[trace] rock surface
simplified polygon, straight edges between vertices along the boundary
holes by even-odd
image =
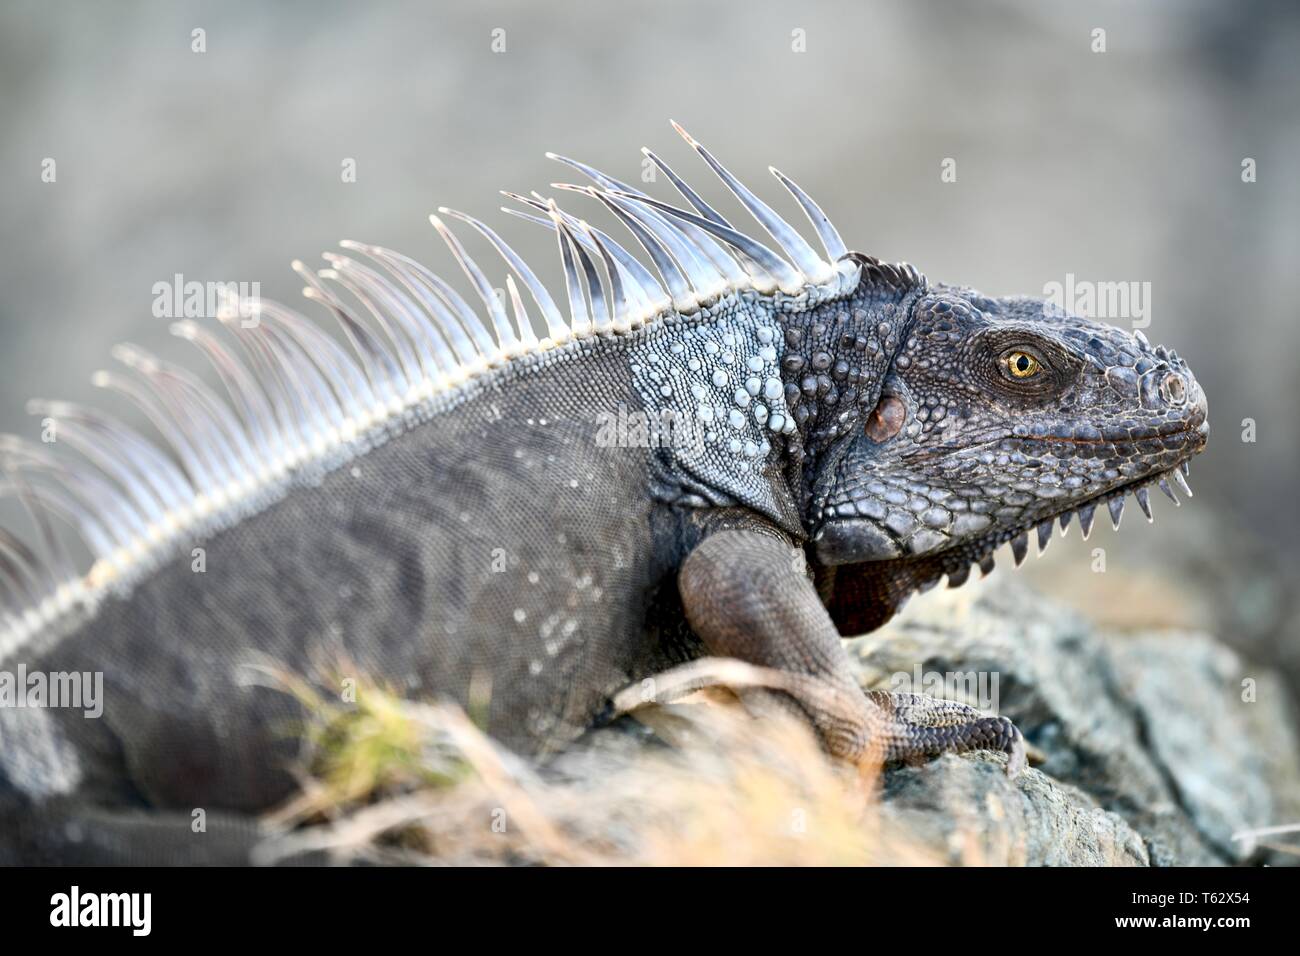
[[[1119,815],[1102,809],[1088,796],[1031,768],[1014,781],[1007,779],[1001,758],[977,753],[966,757],[947,755],[927,766],[901,768],[886,775],[883,810],[885,820],[902,826],[953,865],[1147,866],[1151,862],[1144,840]]]
[[[1037,767],[1011,782],[1001,773],[1002,759],[994,755],[950,756],[928,764],[888,771],[884,786],[885,813],[912,829],[921,841],[954,862],[1042,865],[1189,865],[1298,862],[1300,855],[1259,847],[1248,831],[1300,822],[1300,755],[1293,713],[1281,681],[1267,670],[1251,666],[1207,634],[1194,632],[1110,634],[1010,581],[991,581],[957,591],[936,592],[916,601],[889,626],[848,643],[867,687],[934,693],[942,675],[949,675],[945,695],[1007,715],[1017,723],[1038,755]]]

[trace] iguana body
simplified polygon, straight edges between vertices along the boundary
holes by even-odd
[[[60,592],[53,546],[42,563],[10,537],[0,552],[11,616],[0,638],[0,668],[104,672],[104,716],[86,720],[78,710],[0,710],[0,798],[10,805],[18,857],[78,857],[75,844],[41,835],[51,820],[105,819],[145,806],[184,831],[191,807],[253,815],[290,796],[299,704],[265,675],[269,666],[311,678],[350,673],[394,684],[413,696],[487,702],[487,729],[516,750],[545,756],[589,728],[622,686],[703,654],[735,657],[788,674],[787,699],[810,717],[831,752],[855,760],[991,747],[1023,759],[1019,734],[1008,721],[929,699],[861,693],[839,639],[879,625],[910,593],[947,575],[955,585],[1008,539],[1022,557],[1026,532],[1078,511],[1088,524],[1096,502],[1170,475],[1205,443],[1205,399],[1178,357],[1110,327],[927,282],[917,271],[847,252],[818,209],[789,182],[826,246],[826,262],[693,143],[766,226],[790,261],[740,233],[682,184],[693,213],[670,211],[595,173],[599,198],[635,232],[664,278],[661,283],[605,235],[536,202],[557,233],[569,283],[567,318],[522,263],[511,264],[542,310],[549,338],[537,344],[512,280],[513,327],[478,266],[464,258],[497,334],[473,325],[467,306],[408,260],[359,244],[308,283],[342,320],[361,361],[325,343],[277,307],[262,306],[260,324],[235,334],[249,349],[240,371],[224,370],[238,418],[225,419],[175,372],[128,352],[181,459],[171,485],[200,498],[152,547],[120,547],[167,500],[167,482],[147,484],[158,459],[74,409],[40,406],[92,452],[118,449],[131,468],[96,459],[120,499],[97,499],[92,478],[55,470],[38,449],[9,447],[14,487],[34,509],[78,520],[99,561]],[[279,453],[285,467],[257,469]],[[53,474],[64,494],[44,494]],[[45,598],[38,613],[21,600]]]

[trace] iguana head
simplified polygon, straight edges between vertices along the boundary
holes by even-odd
[[[1043,547],[1056,518],[1064,525],[1076,513],[1086,534],[1097,506],[1105,506],[1117,524],[1130,491],[1149,515],[1146,486],[1154,483],[1174,498],[1171,481],[1186,490],[1181,467],[1204,447],[1208,430],[1206,398],[1185,363],[1172,351],[1148,343],[1145,336],[1061,312],[1044,302],[1025,298],[990,299],[967,289],[935,286],[915,300],[887,366],[878,403],[822,484],[813,546],[822,565],[874,563],[910,587],[929,585],[946,573],[955,584],[964,581],[972,562],[991,567],[990,552],[1010,539],[1019,563],[1035,530]]]

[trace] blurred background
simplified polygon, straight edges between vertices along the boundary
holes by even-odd
[[[485,217],[553,280],[559,276],[550,235],[496,213],[498,188],[526,191],[572,175],[542,157],[548,149],[582,158],[624,179],[641,175],[639,146],[650,145],[715,199],[720,194],[666,123],[676,118],[769,200],[796,216],[765,168],[776,164],[820,201],[853,249],[914,263],[934,279],[974,286],[989,294],[1041,293],[1048,282],[1150,282],[1150,339],[1177,348],[1209,395],[1213,435],[1190,480],[1197,496],[1178,513],[1159,495],[1152,529],[1132,507],[1118,536],[1102,518],[1086,547],[1074,532],[1026,570],[1042,588],[1111,624],[1203,626],[1300,684],[1297,475],[1300,303],[1300,6],[1286,2],[984,2],[739,2],[418,4],[414,3],[6,2],[0,12],[0,431],[38,434],[22,407],[29,396],[108,402],[87,381],[122,339],[172,357],[189,353],[151,313],[157,281],[260,281],[262,295],[297,302],[299,283],[287,266],[349,237],[393,246],[454,275],[425,215],[442,203]],[[956,182],[941,181],[943,160],[955,160]],[[1245,159],[1254,160],[1257,182],[1242,182]],[[1106,572],[1096,573],[1094,548],[1106,549]],[[55,160],[55,182],[42,181],[45,160]],[[340,174],[354,160],[355,183]]]

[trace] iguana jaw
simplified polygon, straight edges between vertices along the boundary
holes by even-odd
[[[946,576],[949,588],[966,584],[972,568],[978,567],[984,577],[994,568],[994,551],[1010,541],[1014,562],[1019,567],[1029,552],[1030,532],[1035,533],[1039,555],[1047,548],[1053,527],[1058,523],[1063,536],[1071,520],[1077,515],[1084,540],[1088,538],[1097,506],[1106,505],[1114,527],[1118,529],[1128,494],[1136,497],[1148,521],[1152,521],[1147,489],[1154,484],[1176,504],[1180,503],[1174,488],[1191,498],[1192,492],[1186,481],[1189,460],[1204,449],[1209,428],[1203,417],[1186,431],[1187,439],[1177,457],[1169,465],[1028,520],[965,539],[944,550],[920,555],[868,562],[835,561],[834,534],[861,532],[862,522],[844,521],[826,523],[817,533],[820,539],[815,541],[819,583],[824,586],[828,608],[842,635],[864,633],[888,621],[906,602],[910,594],[931,589]],[[844,539],[845,554],[861,548],[861,542]]]
[[[1134,495],[1149,524],[1155,520],[1149,504],[1149,488],[1155,484],[1177,507],[1182,504],[1174,490],[1174,485],[1189,499],[1193,494],[1186,478],[1189,473],[1188,460],[1184,461],[1173,468],[1123,484],[1023,527],[1007,529],[980,541],[972,556],[962,553],[956,570],[946,566],[943,571],[949,577],[949,586],[955,587],[965,583],[971,567],[977,564],[985,575],[994,567],[993,554],[1003,543],[1012,542],[1013,561],[1018,568],[1029,552],[1030,533],[1035,531],[1038,554],[1042,555],[1050,541],[1053,522],[1059,523],[1061,536],[1065,536],[1071,521],[1077,516],[1084,541],[1090,536],[1096,511],[1100,505],[1106,505],[1114,529],[1119,530],[1128,495]],[[916,581],[917,588],[928,588],[937,581],[938,575]],[[942,563],[949,566],[953,563],[949,560]],[[945,559],[942,552],[937,558]]]
[[[1009,541],[1017,568],[1029,553],[1030,532],[1035,532],[1040,556],[1050,542],[1052,529],[1059,522],[1062,537],[1077,514],[1084,541],[1089,537],[1096,508],[1105,503],[1117,530],[1128,494],[1134,495],[1151,522],[1147,491],[1155,483],[1176,505],[1180,504],[1173,485],[1189,498],[1193,494],[1187,483],[1188,459],[1203,446],[1204,428],[1200,445],[1176,466],[1105,491],[1082,502],[1043,517],[1037,522],[998,530],[937,553],[890,560],[835,564],[818,551],[815,568],[831,614],[841,633],[847,636],[867,632],[886,622],[904,606],[911,594],[932,589],[946,576],[949,587],[960,587],[969,581],[972,568],[980,568],[982,578],[994,570],[994,552]]]
[[[1059,521],[1063,535],[1074,515],[1078,516],[1085,540],[1089,537],[1097,505],[1106,504],[1114,527],[1118,529],[1128,494],[1135,495],[1149,523],[1154,520],[1150,510],[1148,489],[1155,484],[1177,507],[1181,503],[1174,490],[1175,486],[1189,498],[1193,495],[1187,483],[1188,464],[1184,461],[1175,467],[1122,484],[1062,509],[1020,524],[996,530],[990,534],[932,554],[915,556],[913,563],[932,558],[945,565],[939,573],[956,573],[947,566],[955,564],[964,569],[975,563],[991,565],[990,555],[1005,542],[1012,541],[1018,567],[1027,552],[1030,532],[1037,531],[1040,553],[1045,550],[1053,523]],[[860,557],[864,548],[863,536],[866,524],[859,520],[829,520],[813,535],[819,562],[827,566],[863,563]],[[909,559],[901,558],[896,561],[886,560],[879,563],[903,563]],[[876,529],[866,534],[880,534]]]

